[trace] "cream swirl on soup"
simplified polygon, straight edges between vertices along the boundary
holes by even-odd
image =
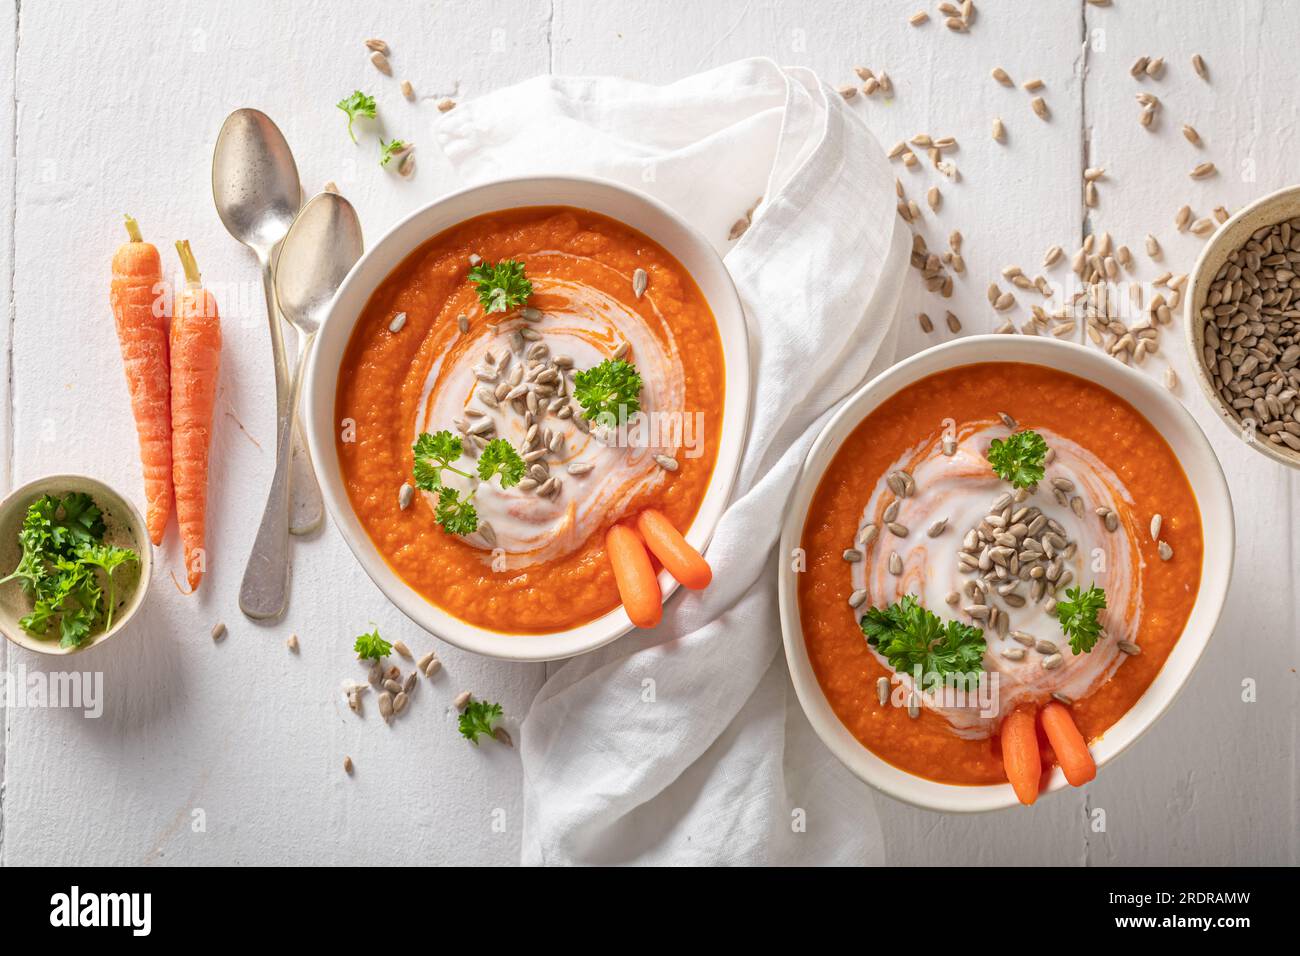
[[[912,593],[934,613],[982,627],[987,647],[982,667],[997,678],[997,714],[1005,715],[1021,701],[1041,701],[1054,693],[1073,699],[1083,698],[1110,677],[1124,660],[1118,641],[1137,641],[1128,629],[1142,617],[1141,554],[1131,545],[1128,534],[1111,532],[1095,510],[1133,502],[1118,476],[1086,448],[1046,428],[1037,429],[1052,450],[1044,481],[1019,493],[993,473],[986,456],[991,440],[1009,435],[1003,423],[978,422],[963,425],[946,445],[941,435],[920,442],[895,459],[885,476],[906,472],[916,487],[912,494],[897,495],[884,476],[866,502],[854,539],[864,557],[851,566],[852,585],[870,597],[851,613],[860,618],[868,605],[884,606]],[[1088,588],[1094,581],[1105,589],[1109,608],[1104,636],[1090,652],[1074,655],[1054,613],[1055,602],[1066,598],[1066,587]],[[921,695],[923,705],[942,716],[960,737],[988,737],[1001,718],[981,713],[978,706],[949,706],[931,695]],[[982,526],[1007,543],[994,561],[987,553],[998,544],[979,540],[974,531]],[[899,681],[910,689],[911,676],[899,674]],[[1033,549],[1044,541],[1047,553]]]

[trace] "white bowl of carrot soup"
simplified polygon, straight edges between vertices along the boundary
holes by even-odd
[[[749,397],[746,326],[735,288],[713,245],[669,209],[626,187],[590,179],[539,177],[491,183],[447,196],[402,220],[361,259],[336,296],[311,363],[302,409],[327,506],[360,563],[389,599],[414,621],[455,645],[490,656],[518,660],[560,659],[599,647],[637,626],[652,627],[677,583],[702,588],[710,576],[700,557],[728,498],[744,441]]]
[[[1232,505],[1219,463],[1194,419],[1166,391],[1136,372],[1082,346],[1040,338],[991,335],[966,338],[931,348],[891,368],[855,393],[814,442],[783,525],[780,604],[787,659],[801,704],[826,745],[861,779],[899,799],[940,811],[981,811],[1034,802],[1040,794],[1087,783],[1170,707],[1208,642],[1225,600],[1235,546]]]

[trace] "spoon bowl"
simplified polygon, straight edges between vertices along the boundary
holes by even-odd
[[[287,321],[304,335],[314,334],[319,328],[335,293],[363,251],[361,226],[354,208],[348,200],[335,193],[322,192],[308,201],[294,222],[285,241],[278,260],[275,275],[275,291],[280,308]]]
[[[212,190],[218,214],[231,235],[269,261],[271,250],[285,237],[301,205],[301,186],[298,170],[288,143],[275,123],[261,111],[246,108],[230,113],[217,136],[212,169]]]

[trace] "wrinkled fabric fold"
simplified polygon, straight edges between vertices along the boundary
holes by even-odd
[[[706,552],[716,576],[708,590],[675,595],[655,631],[637,633],[559,667],[537,695],[520,730],[525,785],[523,862],[554,864],[708,864],[881,863],[884,851],[870,791],[835,760],[815,736],[795,701],[783,660],[776,591],[777,543],[784,506],[813,438],[848,393],[893,360],[895,315],[909,252],[908,237],[896,214],[892,175],[882,149],[859,119],[810,72],[752,58],[660,87],[612,78],[540,77],[463,105],[439,120],[437,135],[444,152],[467,184],[521,174],[596,175],[649,193],[692,222],[725,257],[747,315],[753,390],[748,440],[733,495]],[[752,210],[752,223],[738,240],[728,239],[733,224]]]

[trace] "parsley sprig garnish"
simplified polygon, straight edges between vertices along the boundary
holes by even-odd
[[[20,620],[20,625],[30,633],[44,638],[57,620],[61,647],[76,647],[84,643],[102,619],[102,630],[110,630],[116,603],[115,571],[127,562],[139,560],[135,551],[102,543],[106,528],[101,511],[87,493],[71,493],[61,498],[45,495],[30,504],[18,536],[23,553],[16,570],[1,580],[0,584],[16,579],[34,603],[32,611]]]
[[[1028,487],[1042,480],[1045,472],[1045,458],[1048,448],[1047,443],[1039,433],[1029,430],[1012,433],[1006,440],[993,439],[988,452],[988,459],[997,475],[1017,488]]]
[[[459,717],[459,729],[461,734],[477,746],[479,735],[493,735],[496,722],[504,715],[500,703],[488,703],[483,701],[471,700]]]
[[[1105,591],[1094,584],[1085,591],[1078,587],[1066,588],[1067,599],[1057,603],[1057,616],[1063,633],[1068,637],[1074,655],[1091,651],[1099,639],[1101,632],[1099,612],[1107,607]]]
[[[901,600],[883,608],[869,608],[859,624],[869,643],[876,647],[897,673],[909,673],[919,664],[925,674],[955,674],[976,673],[981,670],[986,646],[982,630],[954,620],[946,622],[919,604],[915,595],[906,595]]]
[[[575,374],[573,393],[575,398],[584,409],[583,417],[590,420],[605,413],[617,419],[620,409],[624,409],[624,417],[629,418],[640,410],[640,393],[643,383],[642,378],[634,365],[622,359],[608,359],[593,367]]]
[[[435,433],[422,433],[413,445],[414,459],[413,473],[417,489],[437,493],[436,519],[449,534],[469,535],[478,529],[477,511],[471,503],[481,486],[499,475],[501,488],[513,487],[524,477],[526,466],[524,460],[508,441],[499,438],[491,441],[479,454],[476,469],[480,484],[462,499],[459,491],[442,484],[442,471],[449,471],[469,479],[476,476],[452,464],[461,457],[463,446],[461,438],[446,430]]]
[[[485,313],[504,312],[510,308],[524,305],[532,293],[532,285],[525,275],[524,263],[513,260],[503,260],[494,264],[483,262],[471,268],[468,274],[469,280],[476,285],[481,305]]]
[[[392,649],[392,644],[381,638],[377,626],[372,632],[362,634],[356,637],[353,650],[357,653],[359,659],[379,660],[388,655]]]
[[[381,137],[380,141],[381,151],[380,165],[385,167],[389,164],[393,157],[406,148],[407,144],[402,140],[394,138],[391,142],[385,143]]]
[[[336,104],[338,108],[346,113],[348,117],[348,133],[353,142],[358,143],[353,129],[353,121],[359,117],[372,118],[376,117],[376,103],[373,97],[355,89],[352,94]]]

